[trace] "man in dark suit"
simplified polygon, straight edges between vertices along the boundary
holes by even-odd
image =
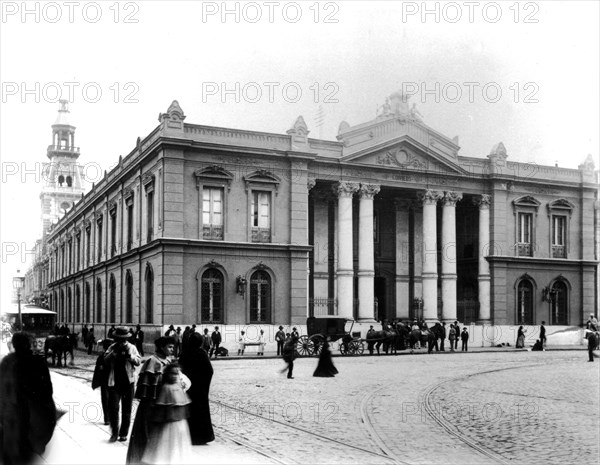
[[[440,332],[441,339],[440,346],[440,351],[445,351],[444,344],[444,342],[446,338],[446,325],[444,321],[442,324],[442,328]]]
[[[546,345],[547,341],[546,336],[545,321],[542,321],[542,323],[540,327],[540,341],[543,347]]]
[[[219,330],[218,326],[216,326],[215,329],[211,335],[212,345],[209,357],[212,357],[213,353],[215,354],[215,359],[218,355],[219,351],[219,347],[221,343],[222,339]]]
[[[283,348],[285,340],[285,333],[283,330],[283,326],[279,326],[279,330],[276,334],[275,337],[277,344],[277,356],[281,356],[283,352]]]
[[[599,333],[597,332],[593,332],[593,331],[588,333],[588,352],[589,358],[588,362],[593,362],[594,360],[593,352],[596,347],[598,344],[599,337]]]

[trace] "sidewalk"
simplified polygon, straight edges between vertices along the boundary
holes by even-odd
[[[58,408],[68,411],[58,421],[53,437],[39,464],[125,464],[128,442],[109,443],[110,432],[109,427],[103,424],[99,390],[92,391],[90,383],[86,380],[73,378],[52,371],[55,402]],[[217,437],[215,441],[204,446],[193,446],[193,453],[187,462],[191,464],[253,464],[268,463],[268,459],[254,451],[239,445],[229,439],[221,437],[217,428],[214,433]],[[136,403],[134,405],[132,424],[135,417]]]

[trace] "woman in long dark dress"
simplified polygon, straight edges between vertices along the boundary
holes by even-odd
[[[151,418],[154,405],[163,383],[162,377],[164,369],[171,363],[175,342],[174,337],[159,337],[155,342],[155,353],[143,363],[139,374],[135,397],[140,400],[132,430],[126,460],[126,464],[137,464],[141,462],[147,445],[150,432],[152,425]]]
[[[188,421],[193,445],[201,445],[213,441],[215,438],[210,414],[209,399],[209,394],[210,386],[213,374],[213,368],[207,353],[202,347],[203,339],[199,333],[194,333],[189,337],[188,348],[184,351],[179,360],[182,371],[191,381],[191,386],[187,393],[192,400],[190,414]]]
[[[520,326],[517,335],[516,348],[524,348],[525,344],[525,334],[526,330],[523,329],[523,326]]]
[[[316,369],[313,375],[315,377],[332,377],[336,374],[338,374],[338,371],[334,365],[333,365],[331,352],[329,348],[329,344],[326,340],[323,344],[322,350],[319,357],[319,361]]]

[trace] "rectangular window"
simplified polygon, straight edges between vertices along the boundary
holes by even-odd
[[[81,234],[76,235],[76,241],[75,262],[75,270],[76,272],[80,270],[81,264],[80,262],[81,258]]]
[[[90,266],[90,261],[91,241],[91,229],[86,229],[86,266]]]
[[[271,214],[271,192],[253,191],[252,196],[251,214],[252,234],[252,242],[270,242],[271,234],[271,222],[270,218]]]
[[[98,261],[99,263],[102,259],[103,231],[102,221],[97,222],[97,239],[98,249],[97,247],[98,253]]]
[[[147,242],[151,241],[153,237],[153,212],[154,208],[153,204],[154,198],[154,192],[148,192],[147,195]]]
[[[552,258],[566,258],[566,216],[552,216]]]
[[[532,256],[532,220],[533,216],[529,213],[518,213],[518,238],[517,251],[519,256]]]
[[[117,251],[116,243],[117,229],[117,223],[116,212],[113,214],[111,214],[111,257],[115,255]]]
[[[134,217],[133,206],[133,202],[127,204],[127,251],[131,250],[133,242],[133,225]]]
[[[203,235],[203,239],[222,240],[223,238],[223,189],[215,187],[205,187],[203,190],[202,213]]]

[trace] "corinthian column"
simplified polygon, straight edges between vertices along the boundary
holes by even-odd
[[[490,253],[490,225],[489,208],[491,201],[491,195],[483,194],[480,198],[474,199],[474,203],[479,206],[479,232],[478,275],[478,290],[480,308],[478,321],[483,324],[487,324],[491,323],[491,307],[490,302],[491,298],[490,291],[490,279],[489,264],[486,259],[486,255]]]
[[[359,188],[358,183],[346,182],[340,182],[332,188],[338,197],[338,211],[336,228],[338,236],[338,248],[337,287],[338,315],[348,318],[353,318],[353,280],[354,276],[353,263],[353,226],[352,203],[352,196]]]
[[[442,228],[442,300],[443,304],[442,309],[442,319],[447,322],[452,322],[456,320],[457,312],[457,282],[456,259],[456,221],[455,219],[456,203],[462,199],[462,194],[455,192],[446,192],[443,199]]]
[[[419,196],[423,204],[423,246],[422,250],[423,258],[422,280],[423,296],[423,320],[433,321],[438,319],[437,309],[438,303],[438,295],[437,252],[436,211],[437,201],[442,198],[442,194],[437,191],[427,190]]]
[[[380,190],[380,185],[361,184],[360,190],[359,217],[359,243],[358,252],[359,256],[358,271],[358,291],[359,305],[358,320],[374,320],[374,233],[373,210],[373,198]]]

